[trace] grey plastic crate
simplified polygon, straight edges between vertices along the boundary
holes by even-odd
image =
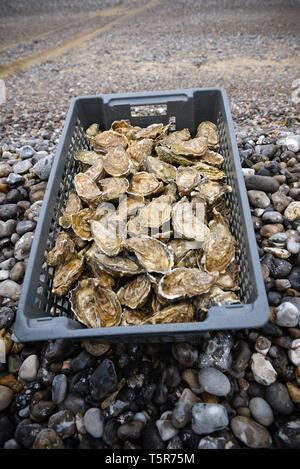
[[[143,342],[190,340],[195,340],[201,332],[209,330],[247,328],[262,326],[268,320],[269,310],[258,255],[247,196],[243,178],[229,105],[225,90],[218,88],[207,88],[154,92],[102,95],[79,97],[72,101],[55,158],[44,199],[28,264],[18,308],[15,330],[16,337],[22,342],[62,338],[82,339],[87,338],[97,338],[104,342],[128,341]],[[73,155],[79,149],[89,149],[89,143],[85,135],[85,129],[94,122],[98,122],[101,129],[108,129],[113,121],[127,118],[132,124],[143,127],[156,122],[171,123],[178,130],[188,127],[193,136],[200,121],[208,120],[216,123],[220,136],[220,151],[224,157],[223,169],[228,174],[228,182],[234,189],[227,199],[231,214],[231,230],[237,241],[240,249],[237,259],[240,273],[240,293],[241,304],[222,307],[212,307],[209,311],[206,320],[202,322],[102,328],[92,329],[86,328],[74,319],[67,296],[59,298],[51,293],[54,271],[45,261],[47,253],[54,246],[56,235],[59,230],[58,220],[64,209],[77,167]],[[135,106],[152,106],[158,105],[166,110],[164,115],[136,115]]]

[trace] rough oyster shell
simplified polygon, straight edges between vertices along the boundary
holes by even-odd
[[[101,158],[99,158],[89,169],[84,172],[84,174],[90,178],[93,182],[96,182],[104,176],[104,168],[103,159]]]
[[[146,139],[131,141],[130,140],[127,152],[132,161],[136,163],[135,166],[138,169],[144,161],[145,157],[151,155],[153,147],[154,147],[154,143],[152,139],[146,138]]]
[[[167,182],[174,181],[176,177],[176,168],[168,163],[157,158],[150,156],[148,156],[144,159],[143,164],[149,173],[153,173],[156,177],[164,182]]]
[[[201,161],[206,164],[219,167],[223,162],[224,160],[223,156],[221,154],[211,150],[209,150],[202,156],[201,157]]]
[[[127,225],[127,231],[130,236],[134,236],[147,235],[148,233],[148,227],[144,226],[144,225],[141,219],[138,216],[129,218]]]
[[[131,125],[124,120],[120,120],[122,121],[114,121],[111,126],[111,130],[126,136],[128,140],[130,139],[134,139],[135,137],[136,132],[141,130],[141,127]]]
[[[138,213],[138,217],[141,225],[148,227],[158,228],[171,219],[172,202],[173,200],[171,196],[167,195],[162,195],[162,196],[155,198],[148,204],[141,208]]]
[[[193,322],[194,320],[195,309],[192,303],[186,302],[182,302],[180,303],[165,307],[147,319],[142,322],[143,325],[150,324],[178,323],[182,323]]]
[[[87,165],[93,165],[99,161],[100,160],[101,162],[102,158],[102,157],[94,151],[84,150],[80,150],[76,152],[74,156],[74,159],[83,163]]]
[[[159,159],[166,162],[170,164],[179,164],[185,166],[190,166],[192,162],[196,161],[193,159],[192,161],[188,158],[184,156],[175,154],[171,149],[166,146],[162,146],[157,146],[155,147],[156,155],[157,153]]]
[[[193,167],[199,171],[200,175],[210,180],[218,180],[222,179],[227,178],[227,177],[226,173],[222,171],[215,167],[209,165],[200,161],[199,161],[195,163],[194,162]]]
[[[156,194],[163,189],[163,183],[159,181],[154,175],[143,171],[135,174],[132,176],[128,190],[128,193],[135,195],[148,196]]]
[[[215,124],[209,121],[204,121],[199,124],[197,131],[196,137],[200,137],[202,136],[207,138],[207,142],[208,148],[214,150],[219,148],[219,139],[218,130]]]
[[[120,251],[122,242],[126,237],[125,227],[117,217],[113,216],[114,217],[104,217],[100,220],[90,220],[91,234],[98,248],[105,254],[109,256],[113,256],[117,255]]]
[[[201,260],[202,253],[200,249],[194,249],[192,250],[187,252],[177,264],[176,267],[195,268],[199,267]]]
[[[228,226],[225,222],[220,214],[213,208],[214,221],[213,219],[209,224],[209,234],[207,235],[203,244],[203,254],[202,262],[208,272],[224,272],[229,265],[234,260],[235,252],[236,242],[231,234]]]
[[[238,284],[239,278],[239,270],[238,265],[236,261],[233,261],[227,268],[225,272],[220,274],[216,282],[216,286],[220,287],[223,290],[228,290],[235,291],[239,290]]]
[[[95,205],[99,202],[101,193],[100,189],[94,181],[84,173],[77,173],[74,179],[74,183],[76,191],[79,197],[85,202],[89,205]]]
[[[47,257],[47,263],[52,266],[56,266],[63,263],[67,263],[72,257],[74,253],[75,249],[74,243],[68,234],[64,232],[58,232],[54,248],[50,251]]]
[[[97,135],[92,139],[91,144],[95,150],[105,152],[107,152],[112,149],[120,145],[126,148],[128,144],[128,140],[126,136],[111,130],[109,130],[101,133]]]
[[[195,299],[197,310],[208,311],[211,307],[216,306],[223,306],[231,304],[236,304],[240,303],[240,300],[235,293],[228,291],[224,291],[217,286],[213,286],[208,293],[200,296]]]
[[[131,216],[136,214],[138,210],[139,209],[143,207],[146,203],[146,202],[143,196],[137,196],[131,195],[133,196],[124,197],[124,198],[120,203],[116,212],[117,216],[118,216],[123,219],[126,219]]]
[[[212,204],[226,193],[232,191],[232,190],[231,186],[226,185],[222,185],[216,181],[208,180],[204,180],[203,182],[201,181],[199,185],[198,183],[197,190],[202,198],[210,205]]]
[[[142,128],[140,131],[136,132],[135,137],[137,140],[142,139],[149,138],[154,139],[161,135],[162,134],[167,132],[165,131],[169,128],[169,124],[168,126],[164,126],[164,124],[160,123],[158,124],[152,124],[146,127],[147,128]]]
[[[161,145],[170,147],[173,143],[175,143],[178,141],[186,141],[191,139],[190,130],[186,128],[181,130],[172,132],[168,135],[166,136],[162,136],[157,139],[157,144],[158,142],[160,146]]]
[[[185,141],[177,141],[171,145],[171,151],[177,155],[193,156],[200,156],[205,154],[208,148],[207,143],[207,138],[202,136],[196,138]]]
[[[53,286],[52,291],[54,295],[60,296],[65,295],[69,290],[72,284],[78,280],[84,269],[84,259],[81,255],[74,254],[71,260],[66,264],[61,265],[56,269],[53,281]]]
[[[88,240],[92,239],[91,231],[91,227],[90,226],[89,221],[95,218],[96,214],[96,209],[86,208],[72,215],[71,220],[72,218],[72,228],[75,234],[84,240]]]
[[[174,263],[177,264],[189,251],[193,249],[198,249],[199,245],[196,241],[192,241],[184,239],[176,239],[169,241],[167,244],[168,249],[173,253],[174,259]]]
[[[62,228],[67,229],[71,227],[72,223],[72,215],[80,211],[82,207],[82,203],[80,199],[76,193],[72,191],[69,195],[63,215],[59,218],[59,224]]]
[[[174,265],[173,256],[165,244],[158,240],[152,238],[148,236],[138,236],[127,240],[124,244],[125,244],[126,248],[134,253],[138,259],[139,263],[149,272],[165,273],[170,271]]]
[[[129,308],[123,308],[123,313],[122,317],[121,326],[134,326],[142,324],[148,316],[148,315],[145,311],[141,310],[133,310]]]
[[[91,125],[86,129],[86,134],[88,138],[92,138],[96,136],[100,131],[99,128],[99,124],[95,123]]]
[[[179,267],[164,275],[160,281],[158,287],[158,294],[163,297],[171,300],[186,297],[191,297],[199,295],[208,291],[215,282],[217,275],[216,273],[210,274],[195,268],[191,268]]]
[[[205,204],[198,201],[195,208],[185,197],[178,202],[173,206],[172,213],[172,220],[173,224],[174,232],[181,237],[188,239],[197,241],[202,242],[209,233],[209,228],[204,224],[205,214]]]
[[[122,195],[126,193],[128,189],[129,185],[129,183],[127,179],[120,177],[111,177],[109,178],[101,179],[99,182],[100,185],[102,190],[101,196],[101,200],[104,201],[116,200],[117,199]]]
[[[103,165],[106,172],[110,175],[116,177],[125,176],[129,173],[131,166],[131,161],[126,151],[123,146],[118,146],[109,151],[104,158]]]
[[[90,249],[86,252],[85,256],[88,264],[92,261],[95,266],[102,271],[102,270],[114,276],[120,277],[125,276],[133,276],[144,272],[144,270],[136,261],[132,259],[127,256],[123,256],[119,255],[111,257],[101,252],[94,242]]]
[[[181,166],[177,168],[176,175],[176,182],[178,189],[179,195],[182,196],[190,194],[190,193],[196,186],[199,182],[201,178],[201,177],[198,171],[193,167]]]
[[[113,290],[101,287],[96,279],[89,279],[91,278],[80,281],[75,289],[71,293],[70,300],[73,311],[77,319],[88,327],[94,328],[101,327],[109,327],[118,326],[121,321],[122,308],[116,294]]]
[[[125,305],[129,308],[133,309],[141,307],[145,304],[149,297],[151,293],[151,283],[146,273],[138,276],[124,286],[120,288],[117,294],[121,305]]]

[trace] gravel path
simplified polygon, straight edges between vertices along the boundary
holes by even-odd
[[[300,448],[300,282],[300,198],[299,105],[292,99],[300,76],[299,17],[300,1],[263,1],[228,0],[222,1],[104,1],[88,0],[83,11],[78,0],[50,1],[41,8],[37,0],[26,2],[15,0],[6,4],[0,23],[0,77],[5,79],[7,100],[0,109],[0,334],[6,344],[6,363],[0,363],[0,447],[11,448],[175,448]],[[18,344],[12,341],[15,312],[38,217],[53,159],[71,98],[83,94],[184,88],[222,85],[229,95],[267,293],[270,306],[270,321],[262,329],[207,333],[198,344],[152,344],[106,346],[88,341],[82,344],[61,340],[43,343]],[[39,19],[31,11],[39,11]]]

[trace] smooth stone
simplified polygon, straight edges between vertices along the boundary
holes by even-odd
[[[0,220],[0,238],[5,238],[10,236],[13,234],[16,227],[16,221],[11,219],[10,219],[5,222]]]
[[[0,385],[0,411],[1,411],[7,408],[11,403],[13,399],[14,394],[12,390],[9,387]]]
[[[60,449],[64,449],[64,445],[61,439],[58,435],[53,429],[49,428],[46,428],[42,430],[37,434],[34,442],[32,448],[41,450],[48,449],[53,450]]]
[[[14,355],[9,355],[8,358],[8,371],[13,374],[18,373],[19,370],[22,363],[21,359]]]
[[[17,205],[13,203],[11,204],[4,204],[0,206],[0,217],[2,220],[8,220],[16,218],[18,213],[17,206]]]
[[[292,414],[294,407],[292,400],[290,398],[287,388],[282,383],[276,382],[267,387],[265,393],[265,398],[272,408],[279,414],[285,416]]]
[[[113,362],[111,360],[105,359],[95,370],[91,377],[90,381],[91,393],[93,399],[97,400],[106,397],[116,390],[118,384],[118,380]]]
[[[163,449],[165,448],[165,444],[162,440],[158,431],[157,427],[154,422],[150,422],[143,428],[142,433],[142,447],[147,450],[150,449]]]
[[[41,425],[37,423],[32,423],[30,419],[27,419],[23,420],[17,425],[15,433],[15,438],[19,444],[23,447],[27,448],[31,448],[34,442],[37,435],[42,429]]]
[[[173,426],[172,422],[169,420],[164,420],[160,419],[156,421],[156,425],[158,429],[160,436],[163,441],[167,441],[174,437],[178,435],[179,430]]]
[[[16,232],[21,236],[25,234],[27,232],[31,232],[35,229],[36,225],[37,224],[33,221],[29,220],[23,220],[19,222],[18,222],[16,226]]]
[[[2,162],[0,164],[0,178],[4,178],[8,176],[12,171],[12,170],[11,166],[8,163]]]
[[[270,200],[269,198],[264,192],[256,190],[249,190],[248,193],[248,197],[250,202],[252,206],[259,208],[265,208],[270,204]]]
[[[30,411],[30,419],[36,422],[43,422],[49,419],[49,418],[56,410],[56,405],[51,401],[46,401],[42,400],[32,405]]]
[[[190,368],[197,363],[198,357],[198,350],[194,347],[189,344],[185,343],[178,343],[172,346],[172,353],[175,359],[183,366],[187,368]]]
[[[86,430],[89,434],[95,438],[101,438],[103,434],[104,428],[104,417],[100,409],[96,408],[91,408],[85,413],[84,418],[84,425]]]
[[[34,236],[34,232],[27,232],[19,239],[15,245],[14,252],[14,257],[18,260],[23,260],[29,255],[33,240]]]
[[[53,155],[47,155],[47,156],[39,160],[32,168],[32,170],[39,178],[40,179],[45,181],[48,180],[51,170],[53,159]]]
[[[265,224],[260,230],[259,232],[261,236],[268,238],[272,237],[272,236],[277,234],[283,231],[283,229],[284,229],[282,224]]]
[[[67,410],[71,411],[75,416],[78,412],[82,412],[84,413],[87,409],[87,405],[85,401],[82,397],[75,393],[68,393],[66,399],[60,404],[59,405],[59,409],[62,410]]]
[[[232,351],[233,357],[232,368],[235,372],[240,373],[246,369],[249,363],[249,362],[251,355],[251,351],[247,342],[241,340],[237,342],[236,343]]]
[[[182,442],[179,436],[174,436],[169,442],[167,446],[167,450],[169,450],[176,449],[174,450],[184,449],[184,447]]]
[[[192,428],[195,433],[199,435],[205,434],[209,434],[222,429],[226,427],[229,423],[229,419],[227,411],[225,407],[219,404],[214,404],[198,403],[193,406],[192,413]]]
[[[96,362],[96,358],[91,355],[84,349],[83,349],[78,356],[74,357],[71,361],[70,365],[70,369],[71,373],[76,373],[83,370],[87,368],[94,367]]]
[[[266,193],[273,193],[279,190],[279,183],[273,177],[256,175],[245,176],[245,182],[247,190],[255,190],[262,191]]]
[[[292,201],[291,197],[287,196],[281,191],[276,191],[278,192],[273,193],[271,197],[275,210],[281,213],[282,212],[283,212],[290,203]]]
[[[230,382],[226,375],[220,371],[214,368],[210,367],[201,368],[198,376],[200,385],[202,386],[205,391],[216,396],[226,396],[230,391]]]
[[[287,221],[291,223],[300,218],[300,202],[298,201],[292,201],[285,210],[284,212],[284,216]]]
[[[11,187],[12,187],[21,183],[24,181],[24,177],[22,175],[11,172],[7,178],[7,184]]]
[[[211,366],[220,370],[221,371],[226,371],[230,368],[232,361],[231,349],[233,344],[232,335],[231,333],[223,332],[216,332],[211,339],[207,340],[204,352],[199,354],[199,368]]]
[[[291,344],[291,348],[288,352],[288,355],[291,362],[297,367],[300,365],[300,339],[295,339]]]
[[[11,270],[10,275],[10,279],[16,282],[20,280],[24,275],[25,271],[25,263],[21,261],[18,261]]]
[[[84,346],[87,352],[91,355],[95,357],[99,357],[104,354],[109,350],[110,346],[109,344],[104,343],[100,343],[97,341],[89,340],[84,342]]]
[[[7,307],[0,307],[0,329],[5,328],[3,329],[8,329],[11,324],[13,323],[15,316],[15,314],[11,308]]]
[[[66,439],[73,435],[76,431],[76,427],[75,418],[74,414],[68,410],[61,410],[61,411],[54,413],[49,419],[48,423],[48,427],[54,430],[62,440]]]
[[[291,287],[295,290],[299,292],[300,290],[300,266],[294,266],[291,271],[289,275],[288,274],[288,279],[291,284]]]
[[[182,374],[181,377],[183,381],[185,381],[192,391],[193,393],[198,394],[202,393],[204,391],[203,389],[200,385],[198,379],[198,370],[194,369],[185,369]]]
[[[256,341],[255,346],[255,350],[260,353],[266,356],[272,344],[272,342],[267,338],[263,336],[259,336]]]
[[[270,406],[266,401],[266,400],[260,397],[255,397],[250,400],[249,405],[250,410],[253,417],[258,423],[264,426],[268,426],[271,425],[274,419],[272,408]]]
[[[12,280],[7,279],[0,283],[0,297],[10,298],[13,300],[18,300],[20,296],[22,288],[23,287]]]
[[[16,449],[20,449],[20,446],[17,441],[13,438],[9,440],[7,440],[4,444],[4,449],[8,449],[11,450]]]
[[[276,433],[275,433],[274,437],[277,447],[281,449],[300,449],[300,419],[297,417],[293,417],[288,420],[282,425],[281,425]]]
[[[287,382],[286,385],[287,387],[291,398],[294,403],[299,404],[300,402],[300,388],[295,386],[293,383],[289,382]]]
[[[192,408],[195,403],[200,402],[200,400],[190,389],[186,388],[183,392],[175,406],[172,415],[172,425],[176,428],[182,428],[188,423],[192,420]]]
[[[284,217],[283,216],[280,212],[274,211],[266,211],[262,216],[262,221],[267,224],[271,223],[280,223],[280,224],[284,221]]]
[[[32,163],[28,160],[22,160],[24,161],[20,161],[13,166],[13,171],[17,174],[23,175],[24,174],[28,172],[31,167],[32,169]]]
[[[26,145],[22,147],[21,147],[19,152],[20,156],[21,159],[25,159],[30,158],[35,154],[35,150],[30,145]]]
[[[122,440],[136,440],[140,438],[142,431],[144,427],[144,423],[140,421],[136,420],[132,420],[132,421],[124,423],[125,424],[120,425],[117,431],[117,436]]]
[[[293,327],[297,326],[300,317],[300,313],[297,308],[293,304],[288,302],[284,302],[279,305],[275,310],[276,320],[276,324],[280,326],[287,327]]]
[[[10,258],[0,263],[0,269],[7,270],[11,270],[15,264],[16,262],[17,261],[13,258]]]
[[[44,355],[45,359],[50,363],[65,360],[78,351],[79,353],[80,349],[79,344],[67,339],[57,339],[54,341],[49,343],[46,348]]]
[[[241,416],[237,416],[232,419],[230,424],[234,435],[246,445],[250,448],[268,448],[272,445],[272,440],[270,435],[268,431],[261,425],[255,422],[251,419],[246,417]]]
[[[67,382],[67,378],[65,374],[59,374],[54,377],[52,384],[52,400],[55,404],[59,404],[64,401],[64,400],[66,396],[68,384]]]
[[[3,281],[8,279],[9,277],[9,272],[6,270],[0,270],[0,281]]]
[[[38,356],[33,354],[26,358],[22,364],[19,370],[18,378],[22,381],[30,382],[35,380],[36,378],[39,365],[39,361]]]
[[[268,386],[276,381],[277,377],[277,374],[271,363],[260,353],[254,353],[251,357],[251,368],[255,381],[265,386]]]

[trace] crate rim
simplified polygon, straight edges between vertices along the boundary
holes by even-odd
[[[107,343],[111,339],[118,339],[142,336],[146,333],[147,337],[174,336],[189,333],[200,334],[212,330],[225,330],[249,328],[256,328],[264,325],[269,317],[269,306],[267,300],[251,217],[249,204],[240,161],[229,103],[226,90],[221,87],[208,87],[204,88],[191,88],[172,90],[167,90],[121,93],[86,95],[74,97],[71,101],[57,149],[54,158],[37,225],[25,274],[18,306],[14,330],[14,340],[22,342],[52,340],[61,338],[78,339],[96,339]],[[65,139],[72,124],[71,120],[75,106],[82,100],[96,99],[100,98],[106,102],[117,97],[124,99],[152,97],[166,97],[166,94],[186,94],[190,96],[199,91],[204,92],[217,92],[221,94],[230,135],[234,163],[236,170],[236,181],[241,198],[241,203],[244,215],[245,226],[251,251],[251,260],[255,273],[254,280],[257,293],[257,298],[251,303],[225,307],[213,307],[209,310],[207,318],[203,322],[163,324],[140,326],[99,328],[65,327],[70,320],[64,316],[45,316],[33,319],[28,319],[23,312],[31,292],[30,285],[32,281],[34,264],[38,251],[48,206],[51,195],[52,184],[55,178],[61,155],[64,149]],[[231,309],[236,312],[230,318],[230,324],[228,325],[228,312],[224,314],[224,310]],[[247,324],[241,326],[241,320]],[[45,326],[40,325],[44,322]]]

